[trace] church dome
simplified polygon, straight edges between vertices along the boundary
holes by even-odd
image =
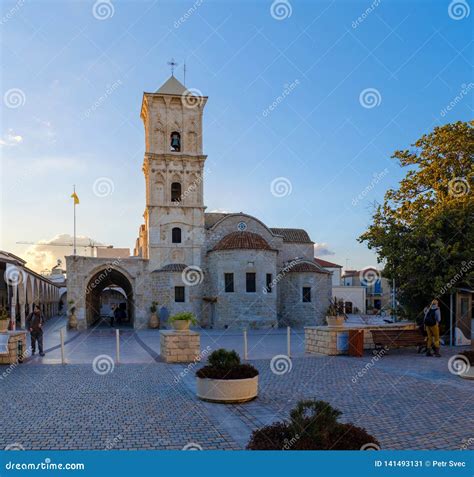
[[[249,249],[272,250],[270,246],[265,239],[258,234],[246,231],[237,231],[224,236],[216,245],[213,249],[213,251],[222,250]]]

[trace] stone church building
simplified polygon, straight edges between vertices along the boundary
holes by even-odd
[[[157,302],[163,319],[176,312],[191,311],[195,313],[201,326],[216,328],[266,328],[290,325],[295,326],[322,324],[331,294],[331,274],[314,261],[314,244],[305,230],[269,227],[257,218],[244,213],[207,213],[204,203],[205,155],[203,151],[202,119],[208,97],[192,94],[172,75],[155,93],[144,93],[141,111],[145,132],[145,152],[143,166],[146,189],[144,221],[139,230],[133,257],[112,259],[76,256],[67,256],[68,299],[73,301],[81,330],[91,326],[99,319],[102,291],[113,285],[123,290],[128,322],[136,328],[147,327],[152,302]]]

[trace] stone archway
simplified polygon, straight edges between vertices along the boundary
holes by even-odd
[[[86,287],[86,319],[88,327],[100,324],[105,317],[101,317],[101,297],[102,293],[106,288],[115,287],[121,288],[125,294],[124,301],[121,306],[125,311],[126,317],[122,321],[122,325],[133,327],[134,317],[134,296],[132,282],[125,273],[115,268],[105,267],[98,270],[97,269],[87,282]]]

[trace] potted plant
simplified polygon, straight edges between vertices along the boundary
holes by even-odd
[[[176,331],[185,331],[189,330],[190,325],[197,325],[197,320],[194,314],[190,312],[180,312],[170,317],[168,321],[173,327]]]
[[[326,319],[328,326],[333,327],[343,326],[345,319],[343,307],[343,302],[334,297],[330,302],[330,304],[327,310]]]
[[[70,300],[68,301],[70,314],[68,320],[68,325],[69,329],[77,329],[78,324],[77,319],[75,313],[76,309],[74,300]]]
[[[8,331],[9,322],[10,318],[9,318],[7,310],[1,307],[0,312],[0,332],[3,333]]]
[[[151,306],[150,309],[151,314],[149,323],[149,327],[153,329],[156,329],[160,327],[160,322],[159,318],[157,314],[157,310],[158,302],[154,301],[153,301]]]
[[[341,423],[337,420],[342,413],[326,402],[320,401],[307,400],[298,402],[296,406],[290,413],[290,420],[282,422],[276,422],[253,432],[247,446],[247,450],[379,450],[380,446],[377,440],[364,429],[349,423]]]
[[[208,360],[208,364],[196,372],[197,382],[197,395],[200,399],[212,402],[223,403],[239,403],[248,401],[254,399],[258,394],[258,370],[250,364],[242,364],[238,354],[235,350],[230,351],[223,349],[218,349],[210,354]]]

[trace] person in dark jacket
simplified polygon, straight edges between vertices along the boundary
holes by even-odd
[[[431,350],[433,346],[434,352],[434,356],[439,357],[441,356],[439,352],[440,348],[440,334],[439,325],[441,321],[441,315],[437,300],[434,298],[430,307],[427,311],[424,318],[424,322],[426,331],[428,336],[427,345],[426,356],[432,356]]]
[[[35,305],[33,311],[29,316],[27,322],[27,326],[30,332],[31,342],[31,347],[32,355],[34,355],[36,351],[36,342],[38,345],[39,355],[44,356],[45,354],[43,350],[43,328],[44,320],[38,305]]]

